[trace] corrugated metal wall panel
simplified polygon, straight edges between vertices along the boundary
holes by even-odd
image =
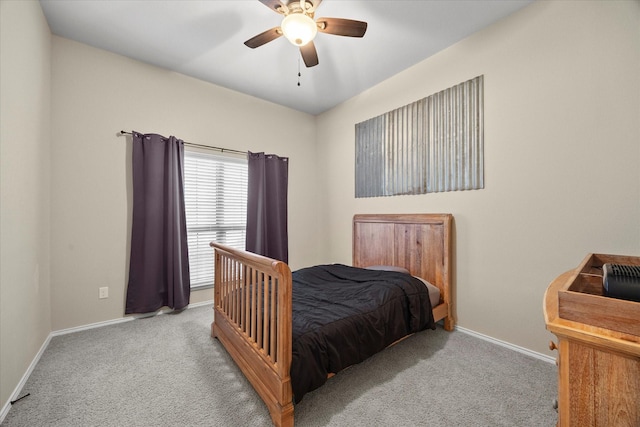
[[[361,123],[356,124],[356,197],[369,197],[476,189],[484,188],[483,75]]]

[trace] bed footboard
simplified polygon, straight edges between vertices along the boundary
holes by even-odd
[[[211,326],[211,334],[220,340],[267,406],[275,426],[293,426],[293,409],[290,373],[292,336],[291,338],[292,292],[291,270],[286,263],[214,243],[210,244],[215,250],[214,278],[214,321]]]

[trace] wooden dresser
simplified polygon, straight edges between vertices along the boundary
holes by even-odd
[[[640,303],[609,298],[602,295],[602,264],[606,262],[640,266],[640,257],[589,254],[580,266],[557,277],[549,286],[544,297],[544,314],[547,329],[557,336],[557,344],[551,341],[550,348],[558,351],[558,427],[640,427]]]

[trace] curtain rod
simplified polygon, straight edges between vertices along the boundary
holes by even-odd
[[[206,149],[218,150],[221,152],[229,152],[239,154],[247,154],[247,152],[238,150],[223,148],[205,145],[192,143],[184,141],[183,140],[184,145],[196,147]],[[124,135],[125,134],[132,135],[132,132],[129,132],[122,130],[119,132]]]

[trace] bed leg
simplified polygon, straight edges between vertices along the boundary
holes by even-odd
[[[294,410],[293,405],[294,404],[290,403],[284,407],[272,408],[271,412],[271,416],[274,426],[279,427],[294,427]]]
[[[214,331],[216,330],[215,326],[215,322],[212,322],[211,325],[211,337],[216,338],[218,338],[217,333]]]
[[[455,323],[452,317],[450,316],[443,318],[444,322],[444,329],[447,331],[453,331],[455,327]]]

